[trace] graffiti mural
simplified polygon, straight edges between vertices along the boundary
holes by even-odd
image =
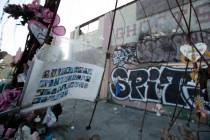
[[[180,56],[181,58],[180,50],[180,46],[186,43],[186,36],[182,34],[176,34],[176,35],[157,37],[159,38],[148,39],[144,39],[144,37],[140,37],[140,38],[139,42],[135,43],[131,43],[124,46],[117,47],[114,51],[112,56],[113,62],[114,65],[123,66],[124,64],[152,62],[180,62]],[[192,39],[194,43],[197,43],[202,42],[201,34],[203,37],[204,42],[208,45],[208,50],[210,50],[210,32],[205,31],[201,32],[197,31],[199,32],[193,32],[192,35]],[[205,56],[207,60],[209,57]]]
[[[146,19],[142,8],[138,1],[134,7],[133,6],[123,9],[122,10],[123,15],[124,19],[120,17],[120,21],[116,20],[116,25],[114,29],[116,44],[119,45],[125,43],[132,42],[136,42],[136,41],[140,35],[145,34],[163,34],[167,35],[172,34],[176,31],[177,28],[177,33],[182,33],[181,29],[178,26],[170,12],[166,0],[156,0],[150,1],[146,0],[142,0],[143,5],[145,9],[146,15],[148,16]],[[193,4],[195,8],[202,30],[206,30],[210,29],[210,1],[208,0],[196,0]],[[187,33],[187,29],[186,27],[183,19],[182,14],[179,9],[176,5],[174,5],[175,0],[169,0],[172,8],[173,6],[173,12],[175,16],[178,20],[181,20],[181,25],[185,30]],[[193,13],[192,15],[191,22],[191,31],[200,31],[199,25],[196,17]],[[186,18],[189,16],[190,12],[189,4],[183,7],[183,12]],[[133,9],[136,5],[136,16],[131,16],[129,11]],[[154,1],[159,1],[154,5],[153,6],[149,3],[154,3]],[[180,1],[180,3],[185,2],[189,3],[189,1]],[[125,20],[126,25],[122,24],[122,23]],[[149,28],[148,21],[150,25],[150,27]]]
[[[115,35],[116,45],[112,52],[112,60],[111,65],[113,69],[111,74],[109,88],[113,98],[120,102],[120,103],[138,107],[138,103],[148,101],[154,103],[158,103],[160,102],[165,105],[171,105],[173,106],[177,104],[186,108],[190,108],[194,107],[194,101],[195,93],[199,93],[203,96],[206,107],[210,110],[210,102],[208,101],[206,87],[207,73],[204,74],[204,78],[199,87],[195,87],[195,82],[191,79],[192,70],[188,69],[186,75],[184,68],[167,67],[168,65],[163,66],[159,63],[170,64],[175,63],[177,64],[186,61],[180,51],[180,47],[188,42],[188,39],[186,35],[182,34],[168,8],[167,2],[163,0],[157,0],[161,6],[157,6],[151,9],[150,2],[142,1],[144,7],[148,18],[145,21],[145,15],[141,6],[137,1],[136,7],[136,18],[137,18],[136,22],[132,22],[130,15],[125,16],[126,25],[118,24],[114,31]],[[193,1],[195,9],[199,18],[199,22],[202,28],[200,29],[195,15],[192,16],[191,23],[191,36],[192,42],[196,44],[201,42],[205,43],[208,47],[204,55],[204,56],[208,62],[210,59],[210,32],[209,16],[210,12],[209,7],[210,5],[209,0],[205,0],[201,1]],[[177,19],[181,19],[182,15],[173,0],[170,0],[170,3],[173,8],[173,13]],[[188,16],[190,12],[188,2],[182,1],[184,2],[183,11],[184,15]],[[184,20],[180,20],[181,26],[185,29]],[[131,102],[133,101],[140,101],[138,102]],[[150,31],[149,26],[152,30]],[[150,25],[148,25],[148,21]]]
[[[113,64],[115,65],[122,66],[126,63],[132,63],[137,61],[136,48],[135,44],[130,45],[132,44],[128,45],[130,46],[126,45],[128,46],[123,46],[119,47],[114,51],[112,56],[113,60]]]
[[[201,91],[200,89],[195,90],[195,84],[191,79],[190,74],[191,70],[189,68],[185,76],[185,69],[179,68],[174,68],[163,66],[159,67],[154,67],[144,68],[132,70],[127,70],[123,67],[116,67],[113,71],[111,77],[112,82],[110,84],[110,90],[113,97],[119,100],[125,100],[127,99],[132,100],[145,101],[147,100],[153,102],[161,102],[166,105],[175,105],[177,102],[179,106],[184,106],[187,108],[193,107],[194,100],[193,97],[195,93]],[[205,88],[203,91],[201,92],[205,92]],[[185,77],[185,80],[182,78]],[[208,102],[205,103],[208,104]]]

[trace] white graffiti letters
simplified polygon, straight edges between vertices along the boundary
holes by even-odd
[[[185,69],[178,68],[180,69],[162,66],[160,67],[155,67],[145,68],[133,70],[127,70],[122,67],[118,67],[113,70],[112,75],[112,79],[113,83],[110,83],[110,91],[113,96],[119,100],[123,100],[127,99],[132,100],[146,101],[146,100],[154,102],[161,102],[167,105],[175,105],[177,102],[180,106],[184,105],[187,108],[192,107],[193,101],[192,97],[195,91],[193,85],[189,84],[191,80],[190,73],[189,75],[190,69],[185,76]],[[182,78],[185,77],[185,79]]]

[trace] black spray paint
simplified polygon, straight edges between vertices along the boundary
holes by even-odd
[[[192,83],[190,75],[190,70],[188,69],[186,76],[185,74],[185,70],[181,68],[174,68],[162,66],[160,67],[152,67],[132,70],[128,70],[128,72],[126,69],[122,67],[118,67],[113,70],[111,78],[113,82],[111,83],[110,84],[110,90],[113,97],[119,100],[125,100],[127,99],[132,100],[145,101],[147,100],[153,102],[161,102],[166,105],[175,105],[177,102],[177,97],[178,99],[178,105],[183,105],[187,108],[192,107],[194,102],[193,99],[193,95],[195,92],[195,87],[191,84],[189,83]],[[115,89],[116,82],[118,82],[122,88],[119,94],[116,95],[116,87]],[[183,81],[184,74],[186,79]],[[197,93],[201,90],[197,89]]]

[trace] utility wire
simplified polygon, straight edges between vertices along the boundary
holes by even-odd
[[[176,96],[176,104],[173,112],[172,117],[169,123],[169,126],[167,130],[169,133],[174,124],[181,111],[178,112],[177,116],[175,116],[175,115],[177,111],[179,98],[178,93]],[[190,28],[187,23],[185,16],[183,13],[183,10],[182,10],[180,5],[177,0],[176,1],[176,2],[178,6],[179,10],[181,13],[187,28],[188,32],[188,37],[190,37]],[[189,60],[187,60],[187,65],[186,65],[184,74],[181,86],[180,85],[179,92],[183,91],[182,90],[182,88],[185,82],[186,78],[187,71],[189,63]],[[185,33],[185,32],[181,25],[179,25],[181,24],[177,22],[177,20],[172,11],[168,0],[167,1],[168,5],[171,13],[172,13],[172,15],[177,23],[180,27],[184,33]],[[190,13],[189,20],[190,20],[189,22],[189,26],[191,23],[191,11],[190,9]],[[183,106],[184,108],[184,105]]]
[[[190,43],[191,44],[196,48],[196,46],[194,46],[194,45],[191,38],[191,16],[192,12],[191,14],[192,8],[194,11],[196,16],[197,14],[194,7],[193,6],[192,1],[190,0],[190,9],[189,22],[189,26],[188,26],[187,26],[186,17],[185,19],[183,12],[180,7],[180,5],[177,0],[176,1],[178,6],[180,11],[181,11],[183,18],[184,16],[185,22],[185,23],[187,27],[188,31],[188,40]],[[177,103],[171,120],[170,127],[169,125],[168,131],[170,131],[170,130],[174,124],[176,120],[180,114],[184,107],[184,104],[183,106],[179,112],[178,112],[176,116],[175,115],[175,114],[177,107]],[[196,17],[198,21],[199,26],[202,40],[203,42],[203,37],[201,28],[199,20],[197,16]],[[194,94],[196,94],[196,90],[198,85],[198,82],[197,82],[195,87]],[[189,127],[189,122],[191,117],[192,111],[192,110],[191,108],[190,117],[188,119],[188,125]],[[200,72],[201,64],[202,59],[200,59],[200,63],[199,70]],[[175,18],[175,16],[174,16],[172,11],[170,10],[176,22],[177,20]],[[205,62],[205,59],[206,58],[202,57],[204,55],[201,55],[201,58],[204,58],[204,60]],[[199,123],[198,121],[197,127],[199,128]],[[189,59],[186,67],[187,68],[189,61]],[[199,140],[199,135],[197,132],[198,138]],[[168,4],[169,6],[169,4],[168,0],[167,0]],[[185,72],[186,74],[186,70],[185,68]],[[179,25],[181,28],[180,24]],[[181,88],[182,90],[182,85]],[[178,102],[178,97],[177,100]],[[170,6],[169,7],[170,9]],[[199,51],[198,52],[199,54]],[[198,76],[199,78],[199,75]]]
[[[145,97],[146,99],[146,103],[145,104],[143,116],[141,122],[139,133],[139,139],[142,140],[142,137],[144,136],[142,136],[144,124],[147,110],[148,101],[147,97]],[[143,5],[141,1],[141,0],[136,1],[139,2],[140,5],[142,9],[145,16],[145,18],[147,21],[148,26],[150,34],[150,37],[152,41],[152,31],[151,26],[149,22],[149,20]],[[151,62],[150,65],[152,65]],[[138,3],[137,4],[138,6]]]
[[[198,52],[201,58],[201,60],[202,58],[207,65],[208,65],[208,62],[198,49],[193,42],[191,36],[189,39],[189,42],[194,49]],[[187,21],[183,12],[181,9],[181,7],[178,1],[179,0],[176,0],[176,2],[180,11],[182,15],[188,30],[188,35],[190,33],[190,29],[187,23]],[[193,8],[192,1],[189,2],[192,4],[190,4]],[[194,10],[195,13],[197,12]],[[196,13],[195,16],[196,15],[197,15]],[[198,23],[200,23],[199,21]],[[191,13],[190,14],[191,16]],[[197,18],[198,20],[198,17]]]
[[[192,9],[192,4],[190,2],[190,6],[189,10],[190,8],[189,19],[189,23],[188,21],[189,25],[189,28],[188,33],[190,38],[191,36],[191,23]],[[182,9],[182,11],[183,11],[183,10]]]
[[[175,31],[171,36],[170,39],[175,46],[176,46],[176,51],[177,49],[176,43],[173,41],[172,37],[177,34],[179,27],[180,24],[182,20],[182,14],[181,17],[180,16],[179,21],[176,22],[178,23]],[[171,51],[169,51],[168,56],[166,63],[165,67],[166,66],[167,67],[169,63],[169,60],[171,55]],[[184,0],[182,0],[182,5],[184,2]],[[184,7],[185,6],[182,6],[182,11]],[[170,8],[169,8],[170,10],[172,9]],[[175,18],[176,18],[176,17],[175,16]]]
[[[181,30],[182,30],[185,35],[187,35],[187,34],[181,25],[177,20],[174,14],[171,9],[172,9],[169,3],[169,0],[165,0],[167,1],[167,6],[168,4],[169,10],[170,12],[177,24],[177,26],[178,24]],[[205,58],[200,52],[190,38],[189,42],[191,42],[192,47],[196,50],[207,65],[208,65],[208,62]],[[203,37],[200,23],[194,7],[192,4],[192,7],[196,16],[199,26],[201,33],[201,37],[203,42]],[[181,13],[185,21],[186,26],[187,25],[186,18],[185,19],[184,14],[182,10],[181,11]],[[178,2],[178,6],[180,10],[181,9],[180,6],[179,2],[176,0]],[[189,28],[188,26],[187,28]]]
[[[114,13],[111,26],[109,40],[107,50],[109,54],[109,51],[111,47],[110,48],[111,44],[111,41],[113,30],[115,18],[117,8],[118,0],[116,0],[115,6]],[[102,78],[100,84],[98,93],[97,98],[99,97],[101,91],[103,78],[104,78],[106,68],[106,64],[109,58],[110,61],[110,58],[106,56],[104,67],[104,70],[102,74]],[[96,100],[95,103],[92,114],[91,113],[91,117],[88,125],[86,128],[87,130],[91,129],[91,125],[95,112],[98,102],[98,100]]]
[[[204,42],[203,34],[202,31],[201,24],[196,11],[194,6],[193,5],[192,0],[188,0],[190,1],[190,4],[193,10],[197,20],[199,26],[201,37],[202,42]]]
[[[179,10],[181,13],[183,17],[186,27],[188,31],[189,34],[190,30],[190,29],[187,23],[187,21],[184,14],[183,10],[182,10],[180,5],[178,1],[179,0],[176,0],[176,2],[178,6]],[[191,13],[190,14],[191,16]]]
[[[169,0],[166,0],[167,4],[169,8],[169,10],[171,14],[173,17],[173,18],[177,24],[177,26],[179,26],[182,31],[182,32],[186,34],[185,30],[184,29],[181,25],[179,21],[177,19],[175,15],[172,10],[172,7],[170,5]],[[182,13],[181,16],[182,17],[183,17]],[[182,9],[181,8],[181,10],[182,10]],[[182,18],[181,17],[181,19],[182,19]]]
[[[188,0],[190,1],[191,8],[192,7],[198,23],[200,31],[202,42],[204,42],[202,31],[201,25],[196,11],[193,5],[192,0]],[[199,73],[201,68],[201,64],[202,58],[200,60],[200,64],[198,70],[198,77],[194,92],[194,96],[196,96],[195,93],[196,95],[196,91],[198,84],[199,82],[200,84],[200,73]],[[200,117],[199,115],[199,119],[197,123],[197,134],[196,132],[197,136],[197,139],[199,140],[200,139],[199,134],[199,130],[198,130],[200,126]],[[188,120],[188,125],[191,118],[192,110],[191,108],[190,116]],[[201,88],[200,90],[200,95],[201,93]],[[205,59],[203,56],[204,60],[205,60]]]
[[[175,122],[177,117],[175,117],[176,111],[177,111],[179,98],[178,93],[176,96],[176,103],[173,113],[172,117],[169,124],[168,132],[169,132],[174,124],[174,122]],[[179,89],[179,94],[182,90],[182,88],[186,81],[187,70],[189,65],[189,60],[187,60],[187,64],[185,68],[183,79],[181,85]],[[179,116],[179,112],[178,115],[176,116]],[[183,106],[184,108],[184,105]]]

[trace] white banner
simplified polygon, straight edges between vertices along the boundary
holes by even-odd
[[[75,62],[46,62],[36,59],[33,65],[33,68],[31,72],[30,77],[26,86],[22,103],[22,106],[26,106],[32,104],[32,107],[28,108],[27,107],[27,111],[54,105],[63,101],[64,100],[72,98],[77,99],[81,99],[90,101],[94,101],[96,98],[102,78],[103,68],[90,64]]]

